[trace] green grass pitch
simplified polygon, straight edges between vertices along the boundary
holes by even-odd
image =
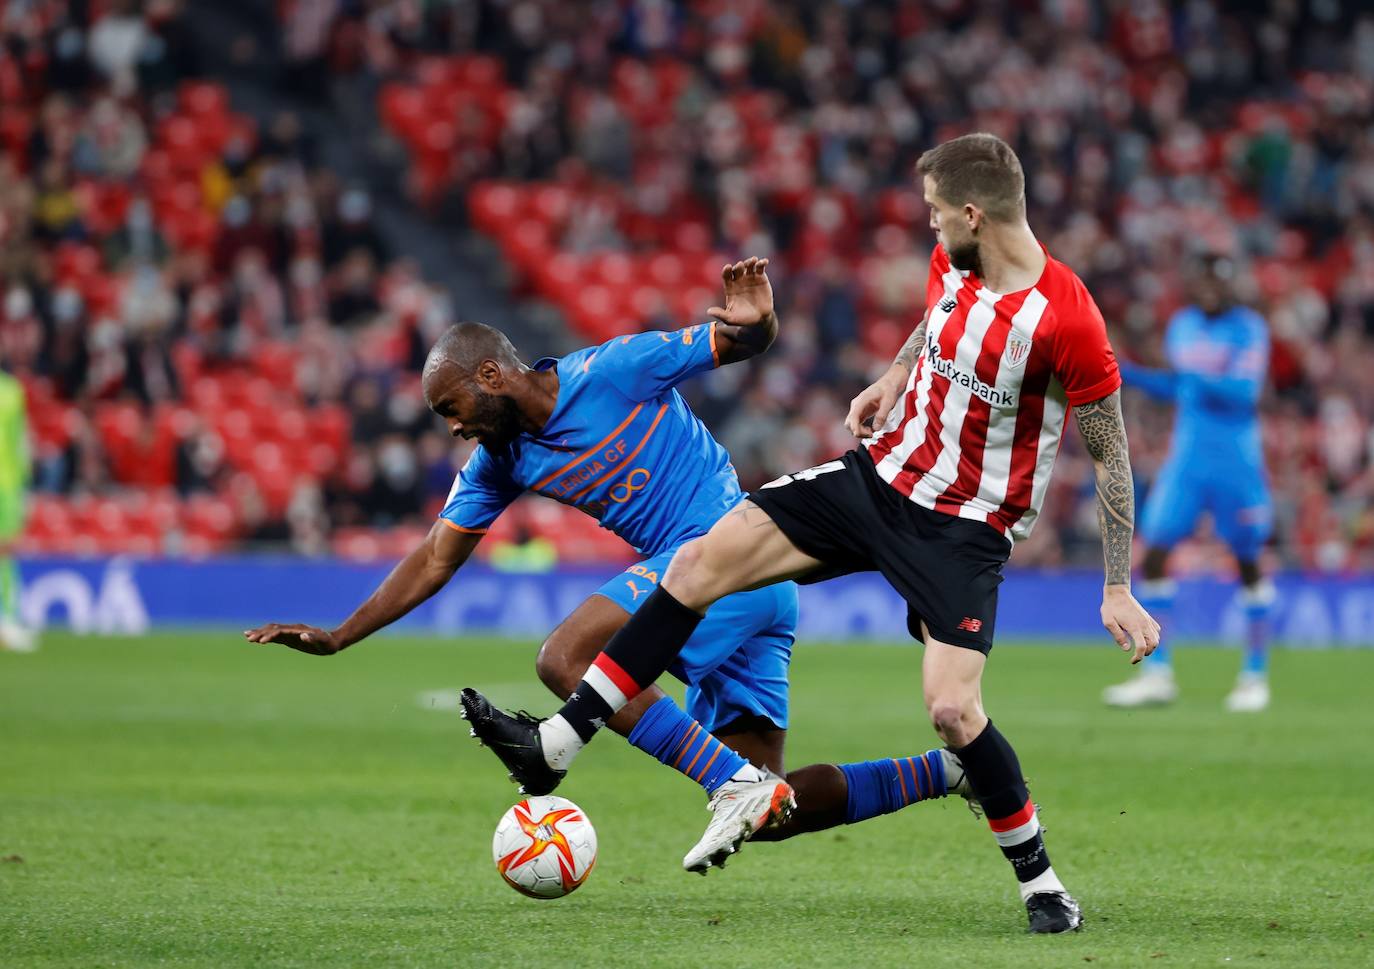
[[[988,708],[1019,750],[1042,814],[1055,867],[1082,903],[1089,921],[1076,937],[1027,938],[1011,875],[988,832],[956,799],[918,805],[886,818],[780,844],[752,844],[723,872],[689,877],[678,864],[707,821],[699,788],[607,734],[583,755],[560,792],[583,805],[599,830],[599,866],[579,893],[561,901],[531,902],[505,887],[490,864],[490,833],[515,791],[444,702],[459,685],[477,685],[508,705],[553,709],[533,680],[530,644],[380,639],[328,660],[203,632],[114,641],[51,635],[38,655],[0,657],[0,965],[25,966],[833,967],[1374,966],[1373,652],[1281,652],[1275,659],[1275,706],[1263,716],[1229,716],[1219,709],[1237,658],[1221,650],[1182,650],[1183,700],[1175,709],[1120,713],[1099,706],[1099,689],[1128,670],[1110,643],[1094,648],[999,645],[985,685]],[[920,712],[917,647],[802,645],[795,656],[791,765],[920,752],[935,741]]]

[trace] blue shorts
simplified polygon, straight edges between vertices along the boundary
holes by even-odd
[[[687,713],[712,732],[743,716],[762,716],[784,730],[788,723],[788,670],[798,614],[797,587],[790,581],[757,590],[732,594],[713,604],[669,671],[687,685],[686,698]],[[668,551],[638,563],[601,587],[598,592],[633,614],[665,573],[674,552]]]
[[[1273,510],[1264,468],[1246,463],[1233,463],[1222,466],[1192,458],[1173,457],[1163,466],[1148,494],[1141,522],[1141,533],[1148,546],[1170,548],[1191,535],[1203,511],[1210,512],[1217,532],[1240,560],[1254,561],[1272,532]]]

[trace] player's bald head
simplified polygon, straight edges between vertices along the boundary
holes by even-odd
[[[427,405],[447,422],[451,433],[492,446],[501,446],[513,440],[521,431],[522,415],[519,397],[528,372],[509,340],[499,330],[477,322],[465,322],[454,325],[444,332],[429,352],[422,372],[422,388]]]
[[[522,369],[523,365],[514,347],[502,332],[488,325],[476,322],[461,322],[450,327],[439,337],[427,356],[422,374],[422,381],[426,388],[441,375],[467,381],[475,375],[485,361],[496,363],[504,372]]]

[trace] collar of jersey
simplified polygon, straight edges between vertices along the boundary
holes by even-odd
[[[548,419],[538,433],[534,434],[522,432],[521,437],[537,441],[547,441],[545,436],[549,428],[555,425],[555,421],[560,416],[566,397],[564,375],[559,369],[559,390],[557,399]],[[535,371],[544,371],[550,369],[557,369],[561,362],[561,358],[553,357],[541,357],[534,362],[531,369]]]

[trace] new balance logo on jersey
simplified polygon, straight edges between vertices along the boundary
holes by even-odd
[[[965,617],[957,624],[956,629],[972,633],[976,633],[981,632],[982,620],[971,617]]]
[[[933,370],[951,382],[962,386],[981,399],[994,406],[1005,407],[1015,406],[1016,394],[1007,390],[1000,390],[972,375],[959,370],[955,365],[954,361],[942,356],[938,339],[930,341],[927,350]]]
[[[939,302],[938,307],[942,312],[949,313],[953,311],[957,305],[957,301],[954,297],[946,296]]]

